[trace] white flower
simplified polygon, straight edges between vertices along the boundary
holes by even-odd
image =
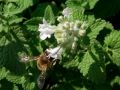
[[[64,16],[65,17],[69,17],[71,13],[71,12],[70,8],[66,7],[63,11],[62,13]]]
[[[39,25],[38,31],[40,31],[40,38],[43,40],[47,39],[45,38],[50,38],[52,36],[50,35],[54,33],[55,26],[53,26],[47,23],[45,19],[43,19],[43,24],[39,24]]]
[[[56,47],[52,49],[48,49],[46,50],[48,54],[48,57],[51,57],[55,59],[61,59],[62,49],[59,45],[58,47]]]

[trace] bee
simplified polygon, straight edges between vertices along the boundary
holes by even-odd
[[[51,68],[55,65],[55,61],[57,61],[53,58],[48,56],[49,55],[48,52],[45,52],[39,56],[35,57],[34,56],[34,60],[38,61],[37,62],[37,67],[41,72],[45,72]]]
[[[38,70],[41,72],[37,80],[37,82],[38,86],[41,90],[44,86],[47,73],[48,70],[52,69],[52,68],[56,63],[58,60],[53,58],[49,56],[49,52],[45,51],[45,52],[41,54],[38,56],[32,57],[26,56],[22,57],[21,61],[22,59],[22,62],[26,62],[25,63],[31,60],[30,59],[30,58],[35,61],[36,61]]]
[[[50,48],[51,49],[46,49],[43,53],[38,56],[34,57],[31,57],[31,60],[33,60],[37,62],[37,67],[40,72],[41,72],[37,80],[38,86],[40,89],[43,89],[46,77],[47,73],[48,70],[52,69],[52,68],[61,58],[61,54],[63,49],[59,46],[57,47],[56,47],[52,49]],[[23,54],[21,60],[21,62],[25,62],[25,63],[29,61],[30,61],[30,57],[26,55]]]
[[[38,86],[41,90],[42,89],[44,85],[47,73],[47,71],[53,67],[55,65],[56,61],[55,59],[48,56],[49,55],[48,52],[45,52],[39,56],[33,58],[37,61],[37,67],[41,72],[41,73],[38,78],[37,80]]]

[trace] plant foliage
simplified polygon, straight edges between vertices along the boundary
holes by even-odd
[[[62,45],[67,47],[64,51],[60,62],[55,65],[52,70],[48,71],[47,78],[44,85],[43,90],[102,90],[114,90],[119,90],[120,88],[120,30],[115,30],[110,22],[105,20],[106,17],[110,17],[118,13],[120,10],[119,0],[114,1],[114,0],[108,1],[110,0],[65,0],[59,0],[60,3],[57,2],[57,0],[49,1],[51,0],[46,1],[38,0],[0,0],[0,90],[38,90],[37,82],[40,72],[37,67],[36,61],[32,61],[25,63],[21,62],[21,56],[26,55],[32,57],[39,55],[43,52],[48,48],[57,46],[57,40],[55,40],[56,36],[52,36],[48,39],[43,41],[40,38],[40,32],[38,31],[39,25],[43,23],[43,17],[50,25],[58,25],[59,22],[55,19],[62,15],[61,14],[63,9],[67,7],[72,9],[72,13],[68,21],[70,22],[79,20],[85,22],[87,26],[86,31],[84,37],[78,37],[75,43],[77,44],[75,49],[69,48],[71,44],[67,46],[67,44],[73,40],[73,38],[66,37],[68,42]]]

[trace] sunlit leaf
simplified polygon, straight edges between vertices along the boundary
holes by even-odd
[[[112,56],[112,59],[113,63],[114,63],[119,66],[120,66],[120,39],[119,35],[120,37],[120,32],[118,31],[114,31],[109,34],[111,35],[108,35],[105,39],[105,41],[104,41],[107,52],[111,55],[110,56]],[[113,54],[111,54],[111,53],[112,53]]]

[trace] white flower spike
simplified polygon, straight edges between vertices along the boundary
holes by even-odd
[[[39,24],[38,32],[39,30],[40,32],[40,38],[41,40],[45,40],[46,38],[50,38],[51,36],[54,32],[55,26],[53,26],[47,23],[45,19],[43,19],[43,24]]]

